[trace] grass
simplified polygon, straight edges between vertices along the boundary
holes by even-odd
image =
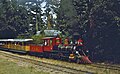
[[[1,59],[2,58],[4,57],[2,56],[0,57],[0,70],[0,74],[50,74],[45,72],[49,72],[51,73],[51,69],[50,71],[48,71],[48,69],[41,68],[43,69],[39,68],[40,69],[38,73],[37,69],[34,69],[37,67],[30,66],[27,62],[27,64],[22,62],[22,63],[19,61],[14,60],[10,61],[3,59]],[[50,59],[41,58],[37,58],[32,56],[24,56],[22,57],[34,59],[39,61],[49,63],[58,65],[63,66],[64,66],[80,70],[85,71],[94,72],[92,73],[99,74],[120,74],[120,71],[107,69],[105,68],[99,68],[93,67],[88,64],[84,65],[82,64],[70,63],[62,61]],[[44,72],[40,72],[43,71],[44,70]]]
[[[34,68],[29,66],[27,67],[18,66],[16,63],[9,61],[5,59],[0,58],[0,74],[49,74],[49,73],[35,70]]]

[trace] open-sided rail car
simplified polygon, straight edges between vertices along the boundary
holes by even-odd
[[[43,44],[39,45],[41,44],[35,45],[30,43],[31,40],[32,42],[32,39],[0,39],[1,47],[1,49],[7,50],[6,49],[9,51],[12,51],[21,53],[25,53],[28,52],[28,54],[38,56],[47,58],[62,59],[72,61],[76,61],[78,63],[82,62],[83,63],[91,63],[91,62],[88,58],[88,57],[85,53],[85,52],[82,47],[83,47],[83,42],[80,38],[76,43],[77,44],[69,44],[68,39],[69,38],[65,39],[64,44],[62,44],[62,42],[61,38],[57,37],[46,37],[41,40],[43,40]]]
[[[24,53],[28,53],[26,52],[30,51],[30,49],[29,42],[33,40],[34,39],[0,39],[0,43],[2,44],[0,47],[1,50],[5,50],[15,52]]]

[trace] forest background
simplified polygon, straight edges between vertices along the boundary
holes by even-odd
[[[38,33],[42,33],[48,27],[47,24],[47,20],[50,15],[50,23],[53,25],[49,26],[53,29],[61,31],[64,36],[67,37],[71,38],[73,34],[80,34],[84,41],[85,48],[89,50],[90,52],[90,58],[95,61],[103,62],[120,63],[120,0],[0,0],[0,38],[18,38],[16,37],[30,38]]]

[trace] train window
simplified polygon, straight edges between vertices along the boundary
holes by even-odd
[[[67,45],[68,45],[68,39],[65,39],[64,44]]]
[[[44,44],[45,46],[49,46],[50,44],[50,40],[44,40]]]
[[[56,40],[56,43],[60,43],[60,40]]]
[[[44,43],[45,46],[49,45],[48,44],[47,40],[45,40]]]
[[[52,40],[50,40],[50,45],[52,45]]]

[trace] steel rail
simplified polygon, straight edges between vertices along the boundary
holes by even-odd
[[[96,63],[89,65],[95,67],[99,68],[103,68],[107,69],[120,71],[120,66],[117,66],[109,64],[101,64]]]
[[[4,56],[7,57],[18,60],[20,60],[34,64],[41,67],[41,66],[44,67],[55,70],[56,71],[58,71],[70,74],[82,74],[80,73],[85,74],[94,74],[96,73],[85,71],[79,70],[68,67],[57,65],[43,62],[39,61],[34,59],[28,58],[17,56],[11,54],[3,53]],[[1,52],[0,51],[0,53],[1,53]]]

